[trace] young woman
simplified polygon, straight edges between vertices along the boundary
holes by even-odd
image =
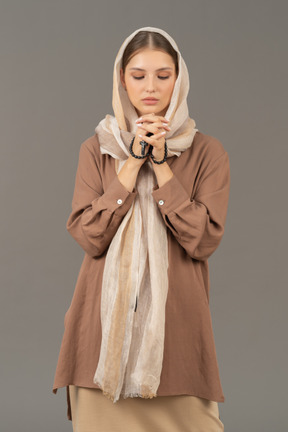
[[[80,149],[71,213],[67,222],[67,230],[86,252],[77,281],[72,301],[64,320],[65,329],[56,371],[53,391],[65,386],[67,390],[68,416],[77,432],[97,431],[170,432],[224,431],[224,427],[219,417],[218,402],[225,402],[220,381],[209,304],[209,288],[208,257],[217,249],[223,235],[228,203],[230,179],[229,158],[220,141],[199,131],[189,116],[187,104],[189,77],[186,65],[174,40],[163,29],[144,27],[133,32],[123,43],[115,59],[113,81],[113,108],[115,116],[107,115],[96,127],[95,134],[83,142]]]

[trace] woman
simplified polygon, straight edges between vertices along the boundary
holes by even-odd
[[[144,27],[133,32],[123,43],[115,59],[113,81],[113,108],[115,117],[108,115],[97,125],[94,135],[83,142],[80,149],[71,213],[67,222],[67,230],[86,252],[79,274],[71,304],[65,316],[65,328],[52,391],[67,386],[68,418],[72,420],[74,431],[194,431],[223,431],[224,427],[219,417],[218,402],[224,402],[217,361],[209,305],[209,276],[207,259],[217,248],[223,235],[228,203],[230,176],[228,154],[216,138],[200,133],[188,113],[187,100],[189,78],[186,65],[174,40],[163,29]]]

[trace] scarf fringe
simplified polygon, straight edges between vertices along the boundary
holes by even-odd
[[[131,398],[135,398],[139,397],[145,399],[152,399],[158,396],[157,395],[156,393],[148,393],[144,394],[134,393],[128,393],[130,394],[125,394],[123,395],[123,399]],[[102,390],[104,396],[107,397],[107,398],[115,403],[118,401],[116,401],[114,402],[114,397],[111,393]]]
[[[157,394],[153,393],[145,394],[133,393],[129,393],[129,394],[122,397],[125,399],[130,397],[131,398],[140,397],[144,399],[154,399],[152,398],[157,397]]]

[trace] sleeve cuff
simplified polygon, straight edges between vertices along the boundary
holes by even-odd
[[[175,210],[188,199],[190,202],[190,196],[184,188],[174,173],[173,177],[169,180],[162,186],[158,188],[158,185],[154,186],[153,189],[152,195],[158,205],[159,210],[164,214],[169,214],[170,212]]]
[[[126,213],[130,207],[137,194],[134,188],[132,192],[128,191],[120,181],[117,174],[105,192],[101,197],[102,204],[101,207],[105,208],[111,212],[111,213],[115,212],[115,214],[122,215]],[[95,202],[98,200],[100,199],[96,199]]]

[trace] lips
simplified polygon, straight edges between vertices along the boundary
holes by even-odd
[[[152,105],[150,106],[155,105],[157,104],[159,100],[155,98],[150,98],[152,97],[148,98],[142,99],[143,104],[147,106]]]

